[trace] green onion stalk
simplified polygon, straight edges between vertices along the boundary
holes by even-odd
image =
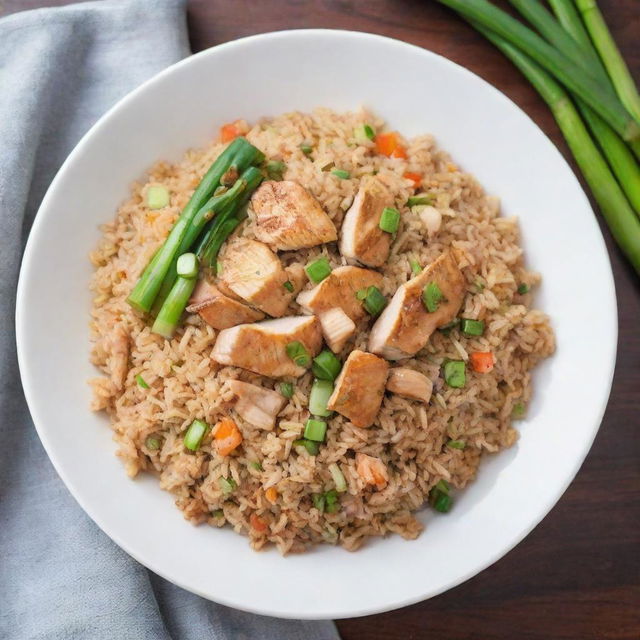
[[[236,138],[221,154],[206,173],[177,220],[164,243],[147,266],[127,299],[130,305],[140,311],[149,312],[152,307],[167,274],[175,265],[174,260],[180,255],[188,250],[187,239],[195,242],[194,231],[189,229],[198,213],[218,187],[221,185],[221,181],[231,169],[235,173],[253,163],[260,163],[265,156],[243,138]]]
[[[581,14],[587,30],[608,72],[617,93],[622,103],[637,122],[640,123],[640,96],[634,81],[626,64],[607,26],[595,0],[574,0]]]
[[[242,186],[238,197],[227,205],[210,223],[197,246],[196,251],[201,263],[204,267],[214,267],[221,247],[228,237],[240,223],[241,219],[238,214],[246,203],[253,192],[263,179],[262,173],[255,167],[249,167],[241,176],[238,181]]]
[[[527,62],[531,59],[551,73],[602,117],[626,141],[640,144],[640,124],[634,120],[617,98],[602,88],[597,78],[587,72],[571,58],[555,48],[536,33],[486,0],[437,0],[455,10],[467,19],[493,32],[513,47],[527,55]]]
[[[505,39],[476,23],[471,23],[502,51],[521,71],[548,104],[595,198],[616,241],[636,270],[640,275],[640,222],[595,144],[594,144],[577,111],[564,89],[543,69],[522,52]]]
[[[613,87],[576,10],[572,0],[552,0],[551,5],[558,18],[558,23],[539,2],[530,0],[510,0],[511,4],[553,45],[567,55],[573,55],[576,61],[595,75],[603,88],[612,93]],[[640,168],[629,148],[611,127],[581,99],[574,94],[576,104],[583,117],[605,156],[619,183],[636,212],[640,214]]]

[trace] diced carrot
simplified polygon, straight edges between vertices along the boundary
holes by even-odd
[[[492,352],[475,352],[470,354],[470,359],[473,370],[479,373],[486,373],[491,371],[494,366],[494,357]]]
[[[250,517],[250,523],[253,529],[257,531],[262,533],[268,530],[268,526],[264,519],[261,518],[254,513],[252,513]]]
[[[405,147],[401,145],[398,145],[394,150],[392,154],[391,153],[392,157],[406,159],[408,156]]]
[[[388,473],[385,465],[381,460],[375,457],[360,453],[356,453],[356,470],[359,476],[368,484],[375,485],[377,489],[382,489],[387,485],[388,479]]]
[[[422,178],[421,174],[413,172],[405,172],[403,177],[413,182],[413,187],[416,189],[420,187],[422,183]]]
[[[397,132],[387,132],[383,133],[377,134],[375,139],[376,149],[378,153],[390,157],[407,158],[406,149],[400,145]]]
[[[265,490],[265,496],[270,503],[275,504],[276,500],[277,500],[278,494],[277,489],[274,487],[269,487],[269,488]]]
[[[220,127],[220,138],[221,142],[225,143],[231,141],[240,135],[238,129],[234,123],[228,123]]]
[[[458,171],[458,166],[452,163],[448,163],[447,166],[447,168],[448,172],[452,173]]]
[[[242,434],[234,421],[230,418],[223,418],[216,427],[214,435],[215,444],[218,452],[221,456],[227,456],[241,444],[243,440]]]

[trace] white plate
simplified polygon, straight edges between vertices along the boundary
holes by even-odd
[[[510,550],[549,512],[577,472],[597,432],[609,394],[615,359],[617,320],[613,280],[603,240],[586,197],[560,153],[528,117],[502,94],[468,71],[433,53],[379,36],[341,31],[308,30],[265,34],[228,43],[200,53],[164,71],[118,103],[84,137],[59,171],[40,208],[26,250],[18,289],[17,330],[20,367],[27,400],[42,442],[62,479],[83,508],[110,537],[137,560],[172,582],[220,603],[260,613],[292,618],[335,618],[364,615],[407,605],[445,591],[478,573]],[[88,361],[89,253],[99,238],[98,225],[112,219],[131,182],[159,158],[177,160],[187,148],[207,144],[222,123],[241,117],[251,121],[263,115],[328,106],[338,110],[356,109],[364,103],[408,136],[430,131],[464,169],[474,173],[490,193],[501,196],[505,214],[520,216],[528,265],[543,273],[544,281],[535,304],[550,314],[558,343],[558,353],[536,369],[534,399],[515,448],[484,460],[477,481],[457,498],[454,510],[446,516],[423,513],[429,528],[414,542],[395,537],[373,541],[355,554],[331,546],[282,559],[275,550],[255,554],[244,539],[231,531],[190,526],[152,478],[129,480],[115,454],[105,417],[90,413],[87,379],[97,374]]]

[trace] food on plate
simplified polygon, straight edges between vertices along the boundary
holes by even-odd
[[[93,260],[92,359],[103,375],[93,381],[93,409],[106,411],[127,473],[153,472],[190,522],[227,526],[247,536],[255,550],[272,543],[283,553],[302,552],[321,542],[356,550],[371,537],[395,533],[412,540],[424,529],[422,510],[444,513],[455,507],[455,493],[474,479],[482,456],[512,445],[518,437],[513,421],[522,418],[531,398],[531,368],[554,351],[554,337],[546,315],[532,307],[532,295],[540,276],[525,269],[516,218],[501,216],[499,205],[426,134],[408,141],[368,111],[340,114],[322,108],[311,114],[291,113],[251,124],[239,119],[220,128],[220,139],[204,149],[189,151],[178,164],[157,163],[105,228]]]

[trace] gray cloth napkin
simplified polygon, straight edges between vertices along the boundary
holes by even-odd
[[[288,621],[248,614],[206,601],[169,583],[140,566],[107,538],[77,505],[55,473],[37,437],[23,397],[16,358],[14,326],[15,291],[21,255],[35,212],[53,175],[77,141],[102,114],[121,97],[162,68],[189,54],[183,0],[112,0],[54,9],[45,9],[11,15],[0,20],[0,637],[7,640],[38,639],[232,640],[265,639],[333,640],[339,637],[332,622]]]

